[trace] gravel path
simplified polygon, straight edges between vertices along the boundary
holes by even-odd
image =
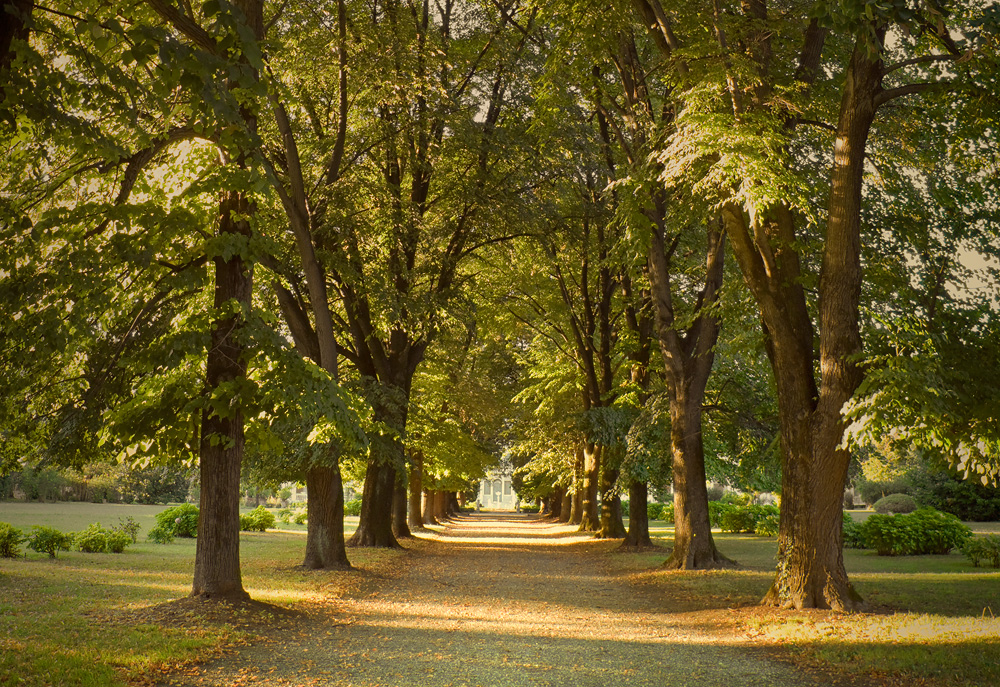
[[[275,641],[241,648],[238,653],[203,667],[198,675],[170,683],[229,686],[242,684],[416,687],[541,687],[545,686],[602,687],[607,685],[663,687],[800,687],[831,684],[828,680],[805,674],[741,645],[727,643],[709,628],[702,629],[653,594],[607,573],[589,538],[578,536],[571,528],[526,516],[482,513],[459,516],[430,542],[416,545],[392,578],[376,580],[351,598],[340,599],[329,618],[285,633]]]

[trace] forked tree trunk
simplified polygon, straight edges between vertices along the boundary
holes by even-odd
[[[200,511],[191,596],[219,599],[249,599],[242,585],[239,550],[240,542],[239,508],[241,463],[245,444],[242,412],[237,404],[234,411],[218,413],[210,405],[202,412],[200,452]],[[213,326],[206,370],[206,393],[246,377],[246,350],[242,340],[244,320],[242,312],[216,321]],[[219,311],[235,300],[243,310],[251,306],[253,266],[237,254],[227,260],[217,256],[214,260],[215,272],[214,306]],[[232,191],[220,204],[219,233],[250,238],[251,228],[245,219],[255,211],[246,196]]]
[[[334,468],[318,466],[310,468],[306,475],[307,492],[309,496],[307,503],[307,537],[303,567],[307,569],[347,569],[351,567],[347,557],[344,533],[344,500],[342,479],[339,468]]]
[[[638,480],[632,480],[630,484],[629,497],[629,528],[622,546],[623,549],[639,550],[653,547],[649,531],[648,511],[647,507],[648,493],[648,486],[646,482]]]
[[[587,443],[583,449],[584,455],[583,486],[582,491],[580,531],[585,532],[598,532],[600,528],[600,514],[598,504],[598,494],[601,475],[601,446]]]
[[[422,486],[423,456],[418,452],[413,453],[409,478],[409,489],[408,512],[407,523],[411,531],[419,531],[425,529],[421,506]]]
[[[412,538],[412,534],[409,529],[407,522],[407,487],[402,478],[398,478],[396,484],[393,496],[393,511],[392,530],[393,534],[397,539],[404,538]]]
[[[438,525],[439,523],[435,516],[434,490],[424,489],[423,492],[422,517],[423,523],[426,525]]]

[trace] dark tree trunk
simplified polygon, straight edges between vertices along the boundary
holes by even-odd
[[[409,477],[409,494],[407,523],[411,531],[425,530],[421,507],[422,483],[423,461],[422,453],[414,452],[411,462],[411,467]]]
[[[423,489],[422,521],[426,525],[436,525],[440,524],[435,517],[435,513],[434,490]]]
[[[549,498],[549,502],[550,514],[554,519],[559,520],[562,513],[562,507],[565,490],[561,487],[556,487]]]
[[[200,463],[200,514],[196,547],[192,595],[207,598],[244,599],[249,597],[242,585],[239,553],[240,535],[239,514],[241,462],[244,450],[244,427],[240,403],[235,403],[235,410],[219,413],[209,405],[203,412],[201,422]],[[246,352],[243,337],[244,318],[242,312],[214,322],[207,362],[206,393],[246,377]],[[218,311],[235,301],[245,310],[251,305],[253,266],[237,254],[229,259],[215,257],[215,283],[214,306]],[[220,204],[219,233],[249,238],[252,230],[245,218],[256,210],[243,194],[232,192]]]
[[[448,511],[447,494],[444,490],[436,490],[433,492],[434,504],[434,517],[440,522],[446,521],[449,515]]]
[[[677,397],[671,388],[671,436],[673,467],[674,499],[674,549],[663,566],[675,569],[708,569],[733,566],[732,562],[717,550],[712,535],[708,509],[708,502],[701,431],[701,399]]]
[[[397,539],[404,538],[412,538],[412,534],[409,529],[407,522],[407,486],[401,477],[397,482],[394,490],[393,499],[393,511],[392,530],[393,534]]]
[[[448,496],[447,501],[448,505],[449,515],[456,515],[461,512],[459,500],[457,492],[448,492]]]
[[[598,494],[601,475],[601,446],[587,443],[583,450],[584,454],[583,486],[582,491],[580,531],[589,532],[598,532],[600,528],[600,515],[598,503]]]
[[[605,447],[602,452],[603,460],[603,468],[601,472],[601,527],[598,535],[600,538],[613,539],[625,538],[626,534],[622,516],[621,500],[618,494],[612,493],[619,475],[619,469],[611,466],[618,463],[612,460],[612,449]]]
[[[0,4],[0,74],[6,78],[4,72],[8,70],[13,57],[14,48],[12,44],[15,40],[24,41],[28,38],[29,32],[26,20],[30,17],[34,4],[31,0],[3,0]],[[0,90],[0,104],[4,98],[3,90]]]
[[[347,557],[344,533],[344,499],[342,479],[339,468],[317,466],[309,469],[306,475],[307,492],[309,496],[307,503],[307,516],[308,520],[306,545],[303,566],[308,569],[347,569],[351,567]]]
[[[560,512],[558,520],[562,523],[569,523],[572,516],[573,502],[573,493],[567,488],[563,490],[562,501],[560,508]]]
[[[396,472],[388,460],[374,454],[369,460],[367,469],[358,528],[347,544],[353,546],[392,548],[400,547],[392,532],[393,499],[396,483]]]
[[[629,528],[621,548],[637,550],[654,547],[649,532],[648,511],[647,507],[648,493],[648,486],[646,482],[638,480],[632,480],[630,484],[629,497]]]

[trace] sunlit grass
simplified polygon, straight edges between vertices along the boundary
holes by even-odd
[[[109,526],[130,515],[143,527],[139,541],[122,554],[92,554],[62,551],[56,559],[29,551],[20,559],[0,559],[0,685],[56,685],[109,686],[211,655],[216,648],[241,636],[231,628],[194,623],[189,627],[163,627],[122,621],[122,615],[186,596],[191,588],[196,541],[180,538],[165,546],[145,541],[145,534],[155,523],[154,516],[166,506],[130,506],[114,504],[59,503],[53,504],[0,503],[0,519],[29,532],[31,525],[47,525],[66,531],[79,531],[94,521]],[[305,543],[304,526],[300,532],[243,533],[241,537],[241,566],[244,586],[256,600],[285,606],[320,602],[338,594],[338,589],[348,583],[352,574],[331,572],[313,573],[299,570]],[[353,550],[349,553],[356,565],[378,565],[394,553]],[[344,531],[349,535],[357,527],[357,518],[351,518]]]

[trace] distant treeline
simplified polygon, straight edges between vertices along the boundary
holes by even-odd
[[[0,498],[30,501],[77,501],[150,504],[187,501],[192,492],[195,472],[183,468],[163,466],[151,466],[138,468],[121,465],[91,465],[82,469],[26,468],[0,475]]]

